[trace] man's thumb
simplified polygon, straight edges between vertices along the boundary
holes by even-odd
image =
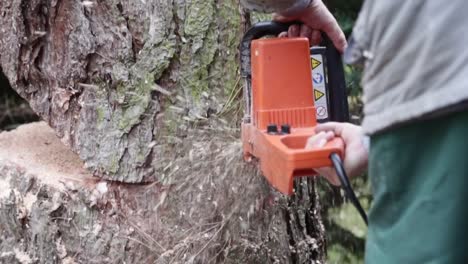
[[[290,17],[284,16],[280,14],[275,13],[274,15],[273,13],[273,19],[274,21],[283,22],[289,22],[297,20],[295,17]]]

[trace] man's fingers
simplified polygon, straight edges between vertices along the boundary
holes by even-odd
[[[312,31],[312,29],[306,25],[302,24],[300,27],[300,36],[303,37],[310,38]]]
[[[322,40],[321,33],[319,30],[312,30],[310,37],[310,42],[311,46],[321,45],[320,44]]]
[[[342,53],[343,53],[347,45],[347,42],[344,34],[335,18],[328,9],[323,3],[322,1],[313,1],[311,8],[313,8],[315,16],[320,17],[321,19],[319,29],[326,33],[329,37],[337,49]],[[317,23],[311,15],[307,21],[311,24]]]
[[[343,32],[340,28],[336,20],[333,18],[331,21],[325,24],[323,29],[324,31],[329,37],[337,49],[342,53],[343,53],[347,46],[347,43],[346,38]]]
[[[344,34],[336,20],[328,9],[322,1],[312,1],[311,5],[303,12],[295,16],[287,17],[277,14],[273,15],[273,19],[280,22],[290,22],[296,20],[301,20],[304,24],[308,26],[314,30],[320,30],[326,33],[329,37],[337,49],[342,53],[343,53],[347,45],[347,42]],[[311,38],[310,37],[311,43],[317,43],[316,39],[312,39],[312,34],[310,34]],[[297,37],[300,34],[292,34],[290,32],[289,36]]]
[[[283,22],[288,22],[296,20],[296,18],[294,17],[286,17],[279,14],[275,14],[277,13],[273,14],[273,19],[274,21]]]
[[[284,31],[286,32],[282,32],[277,36],[280,38],[284,38],[288,37],[288,32]]]
[[[301,37],[305,37],[309,39],[309,45],[312,46],[318,45],[320,42],[317,43],[317,39],[313,40],[315,30],[314,30],[308,26],[304,24],[302,25],[301,26],[301,30],[300,35]]]
[[[327,141],[326,136],[327,133],[325,132],[320,132],[313,136],[308,139],[305,148],[308,149],[313,149],[323,147],[323,145],[325,145]],[[325,144],[323,143],[325,140]]]
[[[335,139],[335,133],[332,131],[327,131],[326,133],[326,137],[327,141],[329,141],[333,139],[334,137]]]
[[[307,141],[305,148],[308,149],[314,149],[323,147],[331,140],[335,137],[335,135],[332,131],[328,131],[326,132],[320,132],[315,135],[310,137]]]
[[[343,128],[344,124],[343,123],[333,122],[328,122],[326,123],[320,124],[315,128],[316,133],[331,131],[336,135],[336,136],[341,137],[343,133]]]
[[[295,25],[291,25],[289,28],[288,33],[288,37],[299,37],[300,33],[300,26],[296,24]]]
[[[331,131],[327,131],[329,132],[320,132],[313,136],[309,138],[306,144],[306,149],[315,149],[320,148],[326,145],[329,141],[335,137],[335,134]],[[315,169],[316,172],[320,175],[327,179],[330,183],[336,186],[340,186],[340,183],[334,170],[332,167],[322,167],[324,168]]]

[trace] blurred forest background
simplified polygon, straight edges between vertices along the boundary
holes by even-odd
[[[324,221],[327,229],[328,253],[328,259],[329,263],[363,263],[364,255],[365,238],[367,234],[367,229],[353,206],[344,202],[335,195],[339,190],[332,188],[323,181],[321,199],[323,206]],[[324,1],[335,16],[348,39],[351,34],[354,23],[359,13],[363,0],[326,0]],[[350,106],[351,118],[351,122],[359,124],[362,118],[362,101],[361,101],[362,89],[360,83],[362,67],[345,65],[345,69],[348,92],[348,101]],[[369,184],[367,180],[367,175],[363,175],[352,182],[353,186],[358,197],[365,209],[369,209],[371,202],[371,193]]]
[[[328,239],[328,253],[329,263],[362,263],[363,261],[366,228],[352,206],[344,203],[341,198],[340,190],[331,187],[324,182],[321,185],[321,197],[324,216]],[[39,119],[32,111],[26,102],[15,93],[11,88],[8,82],[0,68],[0,131],[11,130],[22,124],[35,121]],[[349,38],[363,0],[323,0],[327,5],[336,17],[345,33]],[[359,123],[362,116],[362,103],[360,99],[362,91],[360,85],[361,69],[353,66],[346,65],[345,68],[348,90],[352,122]],[[361,177],[354,180],[355,190],[361,201],[365,207],[369,208],[371,199],[370,190],[365,174]],[[263,14],[254,15],[255,20],[262,20],[269,17]]]

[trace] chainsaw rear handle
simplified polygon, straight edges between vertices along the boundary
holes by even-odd
[[[331,121],[342,122],[349,122],[349,111],[348,107],[346,86],[344,70],[341,54],[336,48],[326,34],[322,34],[322,45],[326,47],[325,55],[326,61],[326,66],[328,78],[328,83],[330,118]]]
[[[322,45],[326,47],[326,51],[325,55],[326,59],[329,89],[330,115],[330,121],[345,122],[349,121],[349,114],[348,105],[346,100],[347,96],[345,78],[341,55],[326,34],[322,34]],[[295,21],[286,23],[284,23],[273,21],[268,21],[266,22],[260,22],[254,25],[244,34],[240,47],[240,54],[241,74],[249,83],[251,79],[251,42],[256,39],[271,35],[276,36],[283,32],[287,31],[291,25],[298,24],[302,24],[302,22]]]

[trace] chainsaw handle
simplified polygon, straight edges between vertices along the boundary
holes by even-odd
[[[304,24],[300,21],[283,22],[269,21],[265,21],[254,24],[251,28],[250,27],[244,35],[241,41],[240,48],[241,72],[242,76],[246,77],[251,75],[251,42],[256,39],[271,35],[276,36],[283,32],[287,32],[290,26],[296,24],[300,25]],[[330,61],[334,63],[338,61],[341,66],[341,55],[332,42],[326,34],[322,34],[322,44],[327,47],[330,52],[326,54],[330,59]],[[333,72],[337,73],[338,78],[340,74],[339,69],[333,69]],[[343,75],[342,75],[344,80],[344,73]]]
[[[349,112],[347,100],[346,101],[347,95],[344,70],[341,54],[330,39],[326,34],[322,34],[322,45],[326,47],[325,55],[326,61],[326,66],[328,73],[329,98],[330,106],[329,104],[330,112],[330,120],[338,122],[349,122]]]
[[[345,145],[344,140],[340,137],[335,137],[327,142],[324,146],[320,147],[314,147],[307,150],[312,151],[322,151],[326,152],[326,156],[328,157],[332,154],[334,153],[338,154],[341,158],[344,158],[345,150]]]
[[[336,150],[332,151],[338,154],[342,157],[344,157],[345,149],[345,145],[344,140],[340,137],[336,137],[327,142],[323,148],[333,148]]]

